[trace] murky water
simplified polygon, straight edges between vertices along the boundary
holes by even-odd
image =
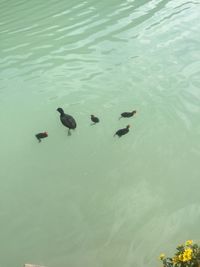
[[[160,266],[156,257],[162,252],[170,253],[175,246],[186,239],[200,240],[200,199],[199,195],[200,177],[199,167],[200,157],[200,31],[200,2],[181,0],[148,0],[58,1],[0,1],[0,118],[1,124],[0,137],[1,147],[0,160],[1,164],[0,209],[0,266],[5,267],[23,266],[25,262],[43,264],[50,267],[126,267]],[[59,120],[58,107],[62,107],[66,113],[74,115],[78,125],[76,131],[69,136]],[[131,125],[129,134],[119,139],[112,137],[116,130],[127,125]],[[139,112],[134,118],[118,120],[120,113],[135,109]],[[48,131],[49,137],[38,144],[34,135],[42,131]],[[100,123],[94,126],[90,126],[90,114],[95,114],[101,119]]]

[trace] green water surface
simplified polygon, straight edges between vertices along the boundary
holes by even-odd
[[[0,164],[0,267],[21,267],[25,263],[36,263],[51,267],[150,267],[161,266],[156,257],[162,252],[170,254],[178,244],[188,239],[200,240],[200,97],[200,0],[189,1],[183,0],[89,0],[85,1],[77,0],[44,1],[0,0]],[[77,129],[69,136],[59,120],[58,107],[62,107],[66,113],[73,115],[77,122]],[[121,138],[113,137],[114,132],[128,124],[132,125],[129,134]],[[128,119],[118,119],[121,112],[135,110],[139,111],[135,117]],[[49,137],[38,143],[34,134],[48,130]],[[100,123],[94,126],[90,126],[90,114],[96,114],[100,119]]]

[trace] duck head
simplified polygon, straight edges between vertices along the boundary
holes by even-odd
[[[129,129],[130,127],[130,125],[127,125],[126,128]]]
[[[57,108],[57,110],[61,115],[65,113],[64,112],[62,108]]]

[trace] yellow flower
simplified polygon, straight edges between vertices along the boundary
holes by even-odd
[[[193,240],[187,240],[185,243],[186,246],[192,245],[193,244]]]
[[[180,258],[180,260],[184,262],[188,261],[192,259],[192,252],[193,252],[191,248],[186,248],[188,249],[185,249],[184,253],[178,256],[182,256]]]
[[[183,257],[182,261],[185,262],[191,260],[191,256],[189,255],[183,255]]]
[[[179,260],[182,261],[183,261],[183,254],[180,254],[178,257]]]
[[[162,260],[165,258],[165,254],[163,253],[161,253],[159,257],[161,261]]]
[[[186,250],[185,248],[184,254],[191,255],[193,251],[191,248],[187,248]]]

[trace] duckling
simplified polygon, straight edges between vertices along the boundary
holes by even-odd
[[[42,132],[44,133],[39,133],[34,136],[38,139],[39,142],[41,142],[41,139],[44,138],[48,137],[48,133],[46,132]]]
[[[71,134],[70,130],[73,129],[75,129],[77,125],[75,120],[71,115],[65,114],[63,109],[62,108],[58,108],[57,110],[60,114],[60,120],[63,125],[68,128],[68,135],[72,135]]]
[[[94,123],[91,125],[95,125],[93,124],[99,123],[100,119],[99,121],[99,118],[93,115],[91,115],[91,121]]]
[[[121,113],[121,116],[119,119],[123,118],[121,117],[127,118],[134,116],[137,112],[138,111],[134,110],[131,112],[125,112]]]
[[[120,137],[128,133],[129,131],[130,125],[127,125],[125,128],[121,129],[120,129],[116,132],[114,136],[117,135],[119,136],[117,137]]]

